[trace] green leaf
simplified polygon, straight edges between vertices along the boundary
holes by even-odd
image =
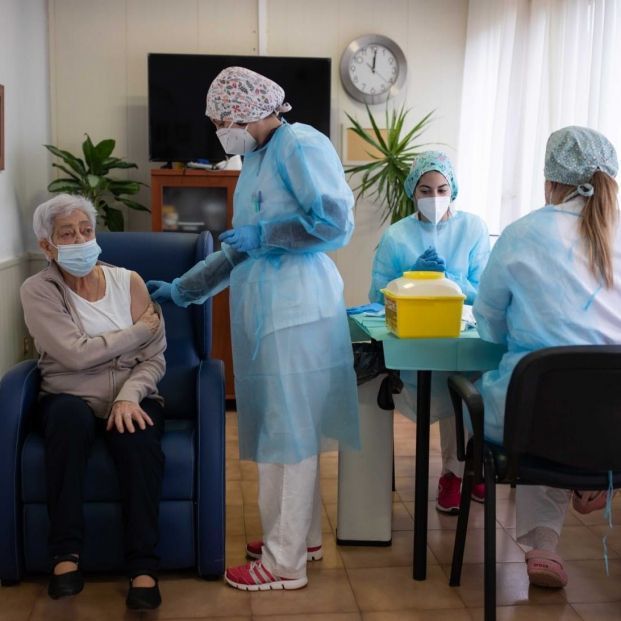
[[[120,169],[139,168],[135,163],[122,161],[120,158],[106,158],[103,163],[103,166],[108,170],[116,169]]]
[[[111,139],[105,139],[100,142],[94,147],[98,161],[102,163],[109,158],[115,147],[115,140]]]
[[[110,180],[109,185],[109,190],[116,196],[123,194],[134,194],[139,192],[141,184],[138,182],[126,180],[121,181],[119,180]]]
[[[104,223],[110,231],[124,231],[124,217],[122,212],[116,208],[110,207],[106,204],[102,209],[104,213],[103,219]]]
[[[147,207],[137,202],[127,198],[126,198],[120,196],[118,200],[130,208],[139,211],[150,212],[151,210]]]
[[[82,144],[82,149],[84,156],[86,162],[89,168],[94,171],[97,167],[96,154],[94,146],[88,134],[85,134],[86,138]]]
[[[81,181],[81,177],[77,175],[77,174],[66,167],[60,164],[54,163],[52,163],[52,167],[54,167],[58,168],[77,181]]]
[[[74,170],[80,175],[82,176],[86,174],[86,169],[84,163],[81,159],[74,156],[67,151],[62,150],[52,145],[44,145],[52,154],[60,158],[64,161]]]
[[[73,179],[69,178],[62,178],[53,181],[49,183],[47,188],[49,192],[55,193],[59,193],[66,192],[70,194],[79,194],[81,189],[81,184]]]
[[[86,179],[89,187],[93,190],[95,190],[99,188],[103,185],[105,180],[100,175],[89,174]]]

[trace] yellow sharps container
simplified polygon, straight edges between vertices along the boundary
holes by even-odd
[[[389,329],[400,338],[422,338],[455,337],[460,335],[462,310],[465,297],[457,284],[446,278],[442,272],[417,271],[407,271],[403,276],[392,281],[382,290],[385,300],[386,322]]]

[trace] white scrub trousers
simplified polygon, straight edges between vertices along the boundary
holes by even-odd
[[[516,491],[516,525],[517,539],[520,544],[535,547],[534,529],[543,527],[551,529],[560,536],[572,491],[544,486],[538,486],[518,485]]]
[[[259,494],[258,501],[262,524],[263,538],[262,563],[274,575],[283,578],[296,579],[306,577],[307,547],[321,546],[321,506],[319,482],[319,456],[315,455],[295,464],[274,464],[258,463],[259,485]]]

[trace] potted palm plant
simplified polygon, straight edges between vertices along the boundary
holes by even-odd
[[[390,217],[391,224],[415,212],[413,202],[406,195],[403,187],[413,161],[423,143],[416,142],[432,120],[433,111],[427,114],[408,130],[404,129],[406,118],[410,111],[403,108],[385,112],[385,135],[381,130],[368,105],[366,109],[371,128],[370,132],[348,113],[347,117],[351,124],[350,129],[369,146],[371,161],[345,168],[345,172],[351,176],[361,174],[358,185],[354,188],[357,200],[365,196],[376,200],[382,211],[382,224]]]
[[[129,208],[141,211],[150,211],[147,207],[129,198],[136,194],[145,183],[124,179],[116,179],[110,176],[111,170],[137,168],[135,163],[125,161],[121,158],[112,156],[115,145],[114,139],[104,139],[96,145],[86,133],[86,138],[82,144],[83,159],[52,145],[44,145],[52,154],[60,159],[63,163],[52,163],[53,166],[63,171],[66,176],[52,181],[47,188],[52,193],[64,192],[83,196],[91,200],[96,209],[103,224],[111,231],[124,231],[124,218],[119,206],[124,205]]]

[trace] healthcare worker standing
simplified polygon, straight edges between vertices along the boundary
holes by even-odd
[[[446,272],[446,277],[458,284],[466,297],[466,304],[472,304],[476,296],[480,277],[489,255],[489,238],[487,228],[482,219],[473,214],[455,210],[453,203],[458,194],[458,186],[452,165],[447,155],[438,151],[426,151],[417,156],[405,183],[405,192],[413,199],[416,210],[414,214],[391,225],[382,237],[373,262],[371,288],[368,296],[371,302],[385,302],[381,290],[392,280],[402,276],[405,271],[417,270]],[[439,511],[456,514],[459,509],[463,463],[457,460],[455,421],[447,387],[447,373],[435,372],[432,377],[431,421],[439,419],[442,461],[442,471],[438,487],[436,507]],[[410,418],[415,418],[416,406],[416,372],[401,371],[404,390],[394,398],[396,408]],[[484,488],[481,484],[474,487],[472,498],[480,503],[484,501]]]
[[[284,103],[284,92],[278,84],[243,67],[228,67],[215,78],[208,91],[206,113],[214,124],[225,152],[245,156],[234,196],[233,229],[221,234],[222,249],[171,283],[148,283],[155,300],[171,299],[178,304],[200,303],[230,283],[231,328],[239,431],[239,458],[258,462],[260,510],[264,541],[247,544],[247,555],[258,560],[226,570],[225,579],[231,586],[244,590],[297,589],[307,585],[306,561],[321,558],[321,505],[319,493],[319,456],[323,438],[333,438],[354,448],[359,447],[357,389],[341,276],[326,252],[347,245],[353,231],[353,195],[344,177],[342,165],[328,138],[307,124],[289,124],[278,116],[292,107]]]
[[[604,135],[588,128],[572,126],[553,132],[547,142],[544,171],[546,205],[508,226],[495,245],[482,279],[474,310],[480,335],[487,340],[508,345],[508,349],[497,370],[485,373],[479,382],[485,408],[485,436],[492,441],[502,445],[506,393],[513,369],[523,356],[535,350],[552,346],[621,344],[621,234],[615,177],[619,168],[614,148]],[[528,576],[532,584],[548,587],[563,587],[567,582],[567,575],[556,549],[571,492],[540,486],[517,486],[516,505],[518,542],[534,548],[526,554]],[[583,514],[605,505],[607,492],[588,494],[574,494],[574,507]]]

